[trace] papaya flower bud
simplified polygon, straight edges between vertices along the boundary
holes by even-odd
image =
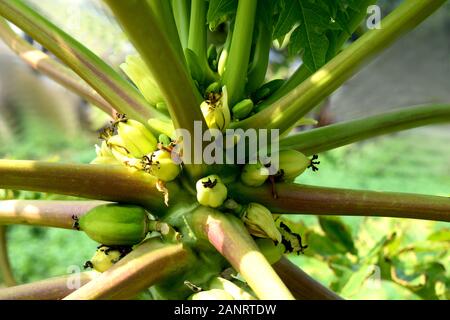
[[[196,185],[197,195],[197,200],[201,205],[216,208],[222,205],[226,199],[228,193],[227,188],[225,185],[217,175],[211,175],[197,181]]]
[[[223,87],[222,94],[213,92],[209,94],[207,100],[202,103],[200,107],[204,117],[207,124],[210,129],[217,129],[223,131],[228,127],[231,121],[231,115],[230,110],[228,104],[228,97],[226,87]]]
[[[106,141],[103,141],[101,145],[102,146],[95,145],[97,157],[93,160],[92,162],[91,160],[91,164],[119,164],[119,163],[108,146]]]
[[[269,238],[277,242],[281,242],[282,237],[276,225],[271,212],[265,207],[257,203],[250,203],[247,207],[243,214],[242,219],[247,228],[252,235],[257,237],[264,238]]]
[[[256,300],[256,298],[234,283],[228,280],[221,277],[216,277],[211,281],[209,285],[209,289],[217,289],[226,291],[226,292],[232,296],[234,300]]]
[[[245,99],[235,105],[232,109],[233,115],[234,118],[238,120],[245,119],[252,112],[254,108],[254,104],[252,100],[250,99]]]
[[[284,180],[289,181],[293,180],[304,172],[311,164],[311,160],[302,153],[298,151],[294,150],[284,150],[279,153],[279,168],[278,175]]]
[[[119,120],[117,127],[118,136],[120,137],[123,143],[123,147],[130,153],[132,157],[137,158],[141,158],[155,150],[156,150],[158,141],[148,129],[141,123],[137,121],[130,119],[123,120]]]
[[[164,100],[160,90],[151,72],[148,68],[145,63],[139,55],[131,55],[126,57],[126,62],[120,65],[120,67],[128,77],[137,87],[147,101],[155,107],[158,103],[164,102]]]
[[[177,178],[181,171],[181,167],[173,161],[172,156],[170,152],[165,150],[158,150],[148,155],[143,157],[142,161],[143,169],[150,174],[157,178],[157,179],[165,182],[169,182]]]
[[[99,272],[105,272],[110,268],[128,253],[131,251],[131,247],[117,247],[117,248],[101,245],[97,250],[93,256],[90,261],[86,262],[85,268],[90,267]]]
[[[188,298],[188,300],[234,300],[232,295],[231,295],[224,290],[218,289],[210,289],[212,290],[203,291],[196,293],[195,293]]]
[[[269,169],[260,163],[256,163],[258,164],[249,164],[245,165],[242,171],[241,176],[241,180],[245,185],[254,187],[258,187],[265,183],[269,176]]]

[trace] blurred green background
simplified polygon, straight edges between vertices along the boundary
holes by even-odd
[[[307,272],[346,298],[353,299],[449,299],[450,277],[450,225],[446,223],[403,219],[356,217],[331,218],[310,216],[283,217],[286,222],[301,235],[309,246],[304,255],[289,257]],[[108,120],[106,116],[52,82],[36,74],[10,53],[7,48],[0,45],[0,158],[17,159],[38,159],[52,161],[87,163],[95,157],[94,145],[98,143],[97,132]],[[450,102],[450,11],[448,6],[440,10],[423,25],[384,53],[349,81],[324,104],[320,112],[312,114],[327,123],[351,119],[378,113],[391,109],[423,103]],[[450,126],[433,126],[382,137],[341,148],[321,155],[320,171],[316,173],[308,172],[299,179],[301,183],[336,187],[405,192],[450,196]],[[10,259],[18,282],[23,283],[68,273],[68,266],[82,266],[93,254],[97,245],[83,234],[71,231],[22,226],[10,226],[7,231]],[[69,5],[63,0],[29,0],[36,8],[95,52],[116,67],[133,51],[120,30],[98,1],[72,0]],[[299,62],[284,58],[284,52],[274,52],[270,75],[287,77]],[[65,199],[61,196],[28,192],[14,192],[17,199]],[[380,1],[385,13],[392,7],[394,1]],[[9,195],[0,191],[0,197]]]

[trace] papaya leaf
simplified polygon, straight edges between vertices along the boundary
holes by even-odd
[[[341,244],[347,251],[351,253],[356,255],[357,251],[349,227],[338,217],[331,217],[319,216],[319,222],[322,229],[325,233],[327,237],[329,237],[331,241]]]
[[[211,31],[214,31],[221,24],[228,20],[230,16],[232,16],[236,13],[237,7],[237,1],[233,0],[209,0],[209,6],[207,16],[207,22]]]

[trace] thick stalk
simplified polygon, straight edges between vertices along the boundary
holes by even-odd
[[[255,293],[261,299],[293,299],[292,295],[265,258],[258,248],[241,221],[233,216],[226,216],[217,211],[205,207],[201,207],[193,212],[191,217],[189,217],[191,226],[199,237],[208,240],[229,262],[244,278]]]
[[[80,286],[84,285],[95,278],[98,274],[95,272],[83,272],[80,273],[57,277],[36,282],[3,289],[0,289],[0,300],[60,300],[75,290]]]
[[[148,5],[150,6],[155,14],[155,16],[158,20],[158,24],[162,27],[174,51],[177,55],[179,60],[184,63],[184,57],[183,48],[181,44],[180,39],[178,32],[176,23],[172,9],[170,1],[166,0],[147,0]]]
[[[446,123],[450,122],[450,104],[443,105],[430,105],[407,108],[357,120],[340,123],[292,135],[286,138],[280,140],[280,149],[295,149],[302,152],[307,155],[311,155],[336,148],[359,141],[381,135],[432,124]]]
[[[342,300],[342,298],[332,291],[311,277],[285,257],[276,262],[273,266],[274,269],[292,293],[297,300]]]
[[[4,201],[0,201],[0,224],[19,224],[41,226],[69,229],[73,228],[73,221],[72,216],[76,216],[79,217],[95,207],[106,203],[101,201],[55,201],[33,200],[8,200]]]
[[[3,280],[4,284],[9,287],[14,286],[17,284],[11,267],[9,258],[8,254],[7,239],[7,227],[3,225],[0,225],[0,270]]]
[[[274,199],[271,186],[267,185],[259,188],[247,187],[240,183],[236,183],[228,188],[231,196],[238,201],[246,202],[255,202],[263,204],[275,213],[292,214],[334,215],[351,216],[373,216],[407,218],[450,222],[450,199],[446,197],[403,193],[385,192],[318,187],[288,183],[276,183],[276,190],[278,198]]]
[[[109,269],[76,291],[64,298],[64,300],[89,300],[112,299],[124,299],[131,298],[143,290],[172,275],[175,275],[184,270],[191,262],[192,257],[189,251],[180,244],[165,244],[156,239],[151,239],[144,242],[137,247],[129,254]]]
[[[415,27],[443,4],[446,0],[432,0],[428,1],[416,0],[409,0],[404,2],[381,22],[383,28],[371,30],[330,61],[310,77],[285,96],[272,105],[253,116],[243,121],[234,124],[234,126],[246,129],[251,128],[278,128],[282,133],[290,128],[301,118],[344,83],[348,79],[366,62],[391,44],[406,32]]]
[[[56,193],[93,199],[136,204],[144,206],[157,215],[167,210],[162,193],[156,189],[156,180],[153,176],[130,169],[122,166],[64,164],[28,161],[0,160],[0,188]],[[180,187],[175,183],[168,183],[166,187],[168,188],[170,197],[169,204],[173,204],[172,200],[181,201],[184,193],[180,192]]]
[[[189,1],[185,0],[172,0],[172,8],[180,40],[183,50],[188,47],[189,36],[190,10],[189,5]]]
[[[43,52],[35,48],[24,40],[12,30],[4,19],[0,18],[0,36],[6,45],[12,49],[21,59],[34,69],[44,74],[53,80],[96,106],[109,115],[114,115],[115,113],[114,108],[93,89],[68,68],[53,59]]]
[[[201,124],[202,133],[207,127],[199,107],[201,102],[201,98],[196,89],[184,63],[178,57],[168,39],[164,31],[158,23],[158,19],[155,13],[147,3],[139,0],[105,0],[124,29],[130,39],[151,71],[168,105],[169,112],[176,128],[187,130],[193,137],[195,130],[195,123]],[[202,165],[197,165],[186,163],[186,168],[191,175],[195,177],[201,177],[204,169]],[[195,149],[195,144],[191,142],[191,155],[199,151]],[[149,41],[149,33],[151,36],[151,41]]]
[[[247,0],[245,1],[239,1],[233,35],[229,55],[227,61],[225,73],[223,77],[223,84],[227,87],[228,93],[229,105],[232,106],[239,102],[244,97],[247,78],[248,66],[250,58],[252,41],[254,29],[257,4],[257,0]]]
[[[126,114],[130,117],[146,124],[148,119],[154,117],[164,119],[168,118],[149,105],[138,91],[107,64],[80,43],[25,5],[22,1],[10,0],[2,0],[0,3],[0,14],[30,35],[60,59],[90,85],[107,101],[118,111]]]

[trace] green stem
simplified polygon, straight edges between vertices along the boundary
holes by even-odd
[[[256,40],[256,46],[254,56],[252,61],[251,68],[248,74],[248,82],[246,86],[246,90],[248,93],[252,93],[260,87],[264,81],[269,63],[269,59],[270,51],[272,44],[272,37],[270,28],[263,21],[259,21],[258,26],[258,34]]]
[[[130,169],[123,166],[66,164],[28,161],[0,160],[0,188],[18,190],[25,190],[54,193],[108,201],[137,204],[147,208],[157,215],[167,210],[162,193],[156,189],[156,180],[153,176]],[[179,201],[183,196],[179,186],[175,183],[169,183],[165,186],[168,188],[170,197],[169,204],[174,200]]]
[[[54,54],[88,83],[106,100],[117,110],[122,113],[126,113],[129,117],[145,123],[150,117],[164,118],[168,118],[159,112],[148,104],[140,93],[108,65],[98,57],[77,41],[35,12],[20,1],[12,0],[5,0],[0,2],[0,14],[26,32],[30,35]]]
[[[291,291],[294,296],[297,300],[342,300],[342,298],[332,291],[311,277],[285,257],[283,257],[272,266],[283,281]]]
[[[404,2],[381,22],[383,28],[372,30],[368,32],[329,62],[288,94],[278,101],[255,115],[243,121],[234,124],[234,126],[245,129],[252,128],[278,128],[282,133],[290,128],[301,118],[354,74],[368,60],[387,47],[407,31],[415,27],[443,4],[446,0],[432,0],[428,1],[416,0],[410,0]]]
[[[241,221],[233,216],[226,216],[215,210],[203,207],[199,207],[189,218],[194,231],[200,238],[208,240],[230,263],[243,277],[255,293],[261,299],[293,299],[292,295],[260,251]]]
[[[312,74],[310,70],[309,70],[303,63],[296,71],[283,85],[283,86],[272,95],[257,108],[260,110],[262,110],[269,106],[279,99],[283,97],[308,78]],[[362,0],[360,4],[358,4],[360,9],[349,21],[347,28],[352,33],[356,31],[362,20],[366,17],[367,13],[367,7],[377,2],[374,0]],[[337,39],[337,43],[336,47],[339,51],[351,35],[347,31],[343,30],[340,34]],[[331,58],[338,52],[332,52],[334,53],[329,57]]]
[[[172,7],[173,13],[178,31],[179,36],[182,46],[183,50],[188,47],[189,35],[189,25],[190,17],[189,2],[186,0],[172,0]]]
[[[48,55],[35,48],[24,40],[12,30],[4,19],[0,18],[0,36],[6,45],[12,49],[21,59],[34,69],[41,72],[71,91],[95,105],[109,115],[114,115],[115,113],[114,108],[102,97],[93,89],[68,68],[49,57]]]
[[[0,270],[4,283],[9,287],[17,285],[10,263],[8,254],[7,239],[7,227],[3,225],[0,225]]]
[[[159,240],[154,238],[146,241],[139,245],[130,253],[112,267],[79,289],[64,298],[64,300],[89,300],[112,299],[125,299],[134,297],[138,293],[162,280],[179,273],[185,269],[192,261],[191,253],[181,244],[164,244]]]
[[[105,202],[99,201],[53,201],[31,200],[7,200],[5,201],[0,201],[0,224],[19,224],[41,226],[69,229],[73,229],[73,221],[72,216],[80,217],[93,208],[100,205],[105,204]]]
[[[74,274],[57,277],[36,282],[3,289],[0,289],[0,300],[60,300],[75,290],[77,285],[84,285],[95,278],[98,274],[95,272],[84,272],[82,273]],[[68,284],[73,284],[73,286],[68,286]]]
[[[207,7],[208,3],[204,0],[192,0],[191,9],[190,24],[189,33],[188,48],[192,50],[198,57],[202,63],[207,61],[207,28],[206,21]]]
[[[178,33],[176,22],[173,14],[171,5],[169,0],[152,0],[151,1],[147,1],[147,3],[155,14],[155,18],[157,18],[158,22],[162,29],[165,33],[171,45],[179,60],[184,63],[184,57],[183,48],[181,44],[180,37]]]
[[[174,123],[175,129],[183,129],[188,131],[193,136],[196,122],[201,123],[202,133],[207,127],[200,109],[201,97],[196,89],[184,63],[180,59],[174,50],[161,26],[158,22],[159,20],[152,8],[145,1],[135,0],[105,0],[111,9],[145,62],[154,76],[168,106],[169,112]],[[186,164],[187,171],[194,177],[201,177],[204,170],[203,165]],[[191,148],[191,154],[197,152],[193,142]],[[151,41],[148,40],[149,33],[151,36]]]
[[[223,79],[223,84],[227,87],[228,93],[229,105],[232,106],[239,102],[244,97],[247,78],[248,66],[250,58],[252,41],[254,28],[257,4],[257,0],[247,0],[245,1],[239,1],[233,35],[225,72]]]
[[[450,104],[444,105],[432,105],[407,108],[366,118],[336,124],[292,135],[280,140],[280,149],[295,149],[307,155],[311,155],[326,151],[359,141],[381,135],[432,124],[445,123],[450,122]]]
[[[269,185],[258,188],[244,186],[240,183],[236,183],[228,188],[231,197],[238,201],[256,202],[266,206],[274,213],[291,214],[333,215],[352,216],[373,216],[407,218],[450,222],[450,199],[447,197],[402,193],[385,192],[319,187],[287,183],[276,183],[277,200],[272,195],[272,189]]]

